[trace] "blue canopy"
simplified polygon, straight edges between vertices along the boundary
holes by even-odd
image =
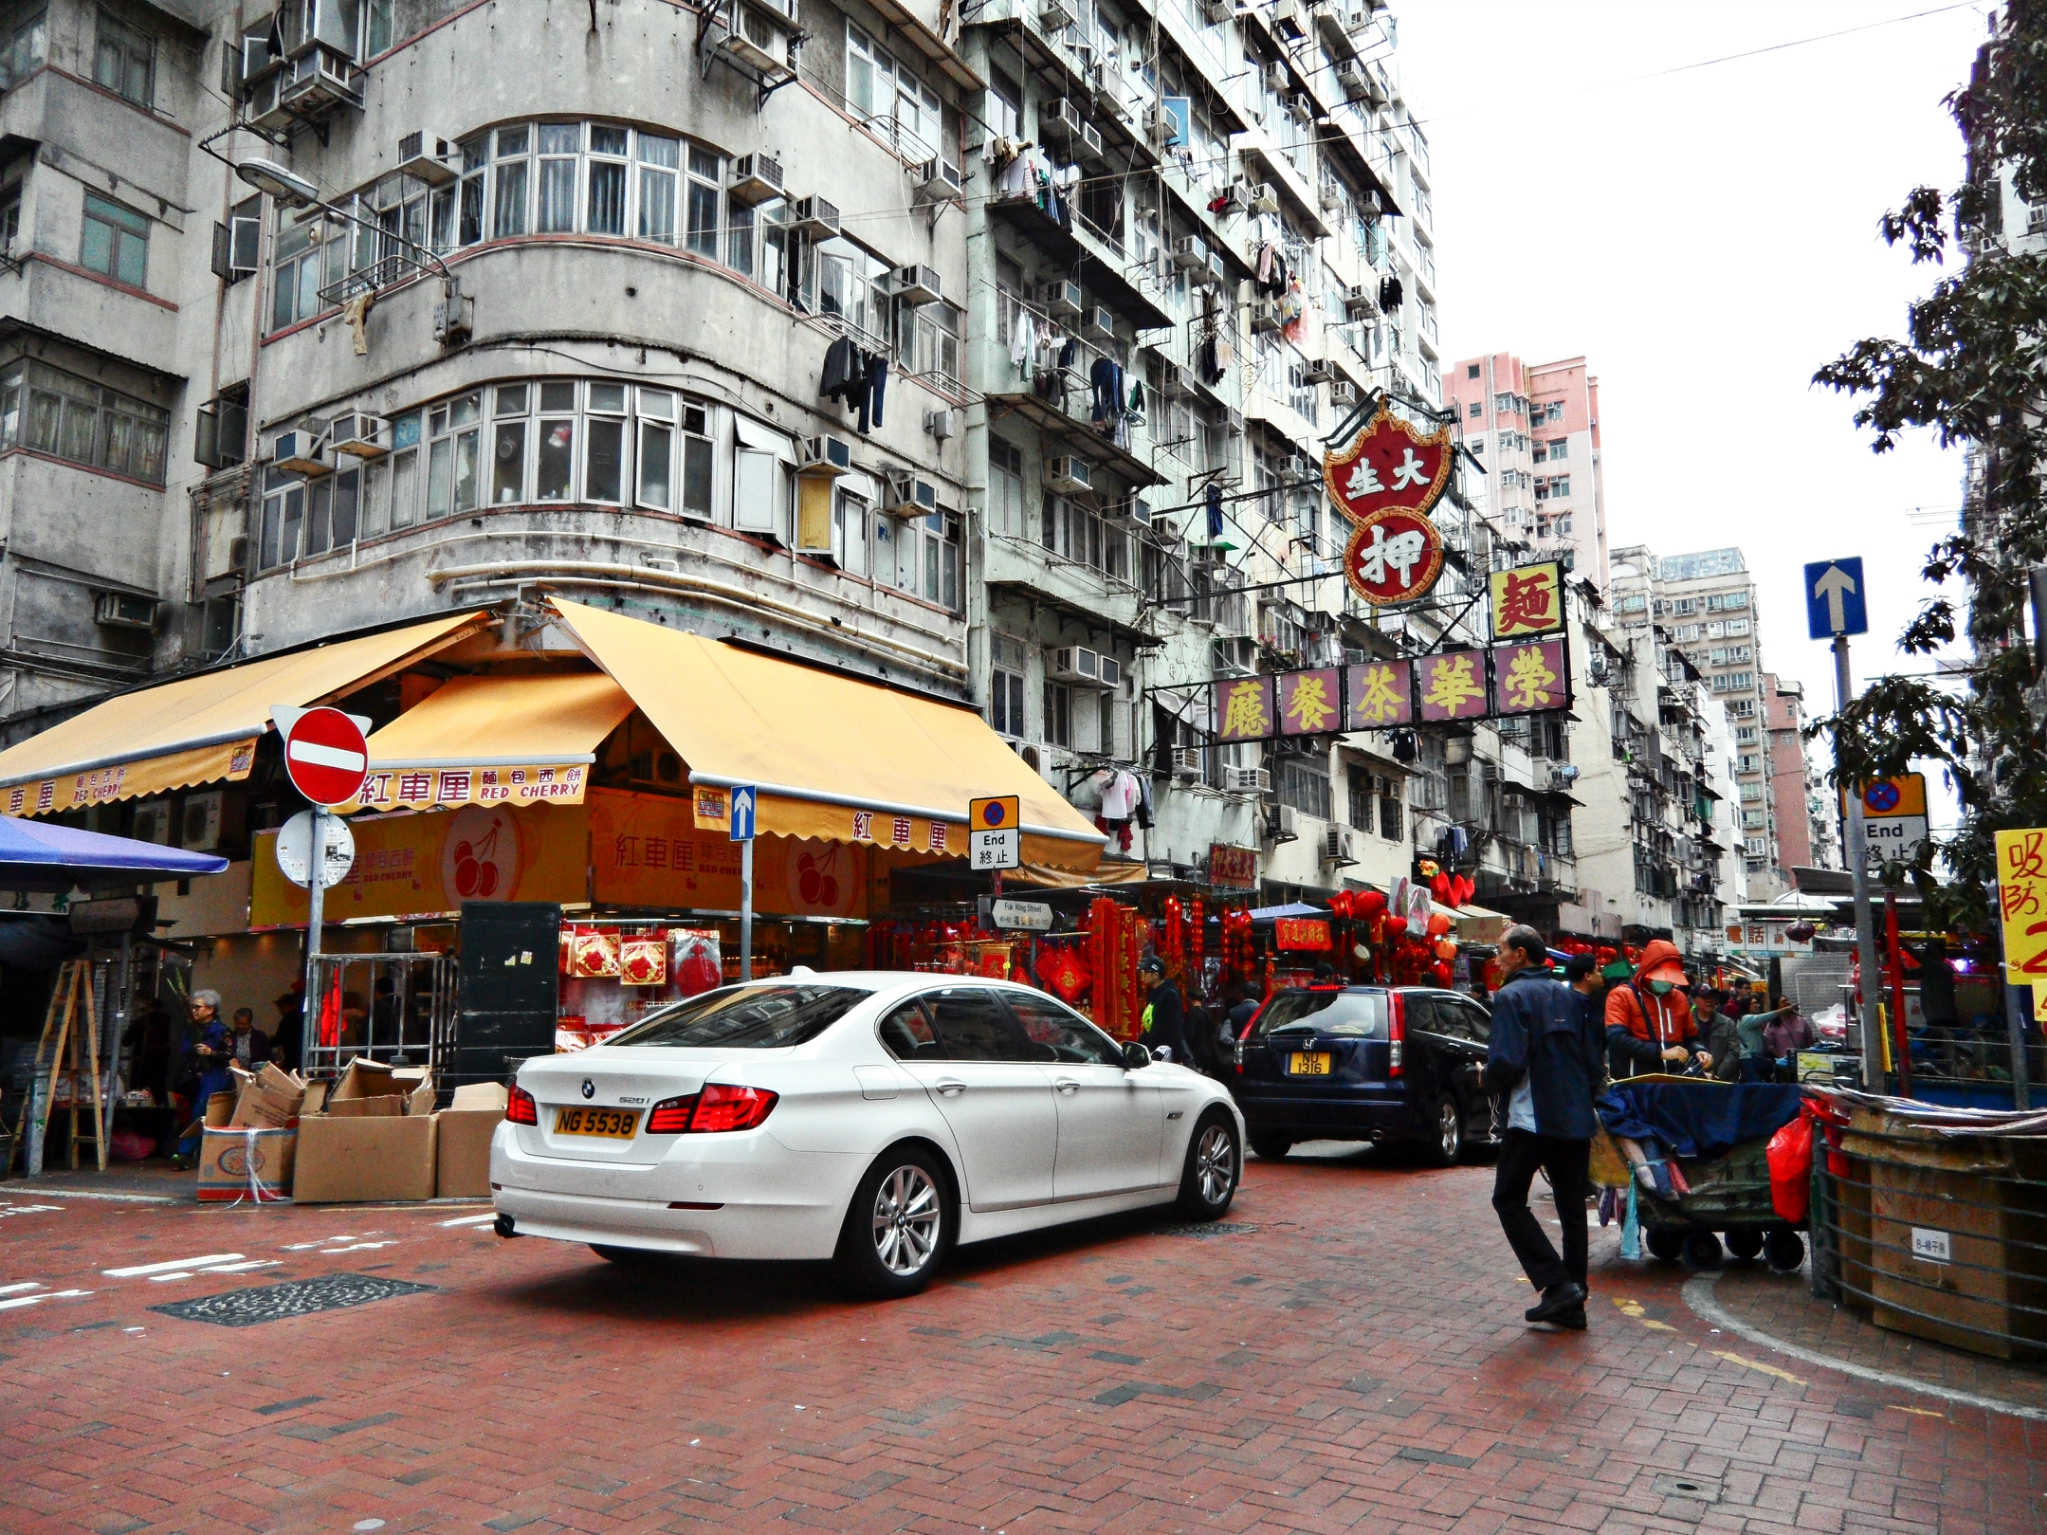
[[[1329,915],[1328,909],[1297,902],[1253,909],[1250,914],[1254,921],[1263,921],[1278,918],[1311,917],[1325,917]]]
[[[142,884],[219,873],[228,868],[228,860],[221,857],[13,817],[0,817],[0,889],[64,892],[78,886],[119,883]]]

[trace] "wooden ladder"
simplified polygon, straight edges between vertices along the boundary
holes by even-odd
[[[45,1131],[60,1081],[68,1083],[70,1118],[69,1168],[78,1169],[81,1143],[94,1146],[99,1172],[107,1167],[104,1090],[100,1064],[98,1019],[91,962],[81,959],[63,961],[51,997],[34,1062],[38,1078],[47,1067],[50,1074],[49,1093],[43,1104],[44,1119],[36,1129]],[[82,1087],[80,1077],[89,1073],[91,1088],[91,1131],[81,1129]],[[16,1136],[26,1156],[26,1134]]]

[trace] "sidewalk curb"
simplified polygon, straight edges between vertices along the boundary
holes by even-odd
[[[1713,1292],[1720,1273],[1714,1272],[1694,1276],[1683,1285],[1683,1300],[1696,1315],[1751,1342],[1819,1368],[1961,1405],[2047,1423],[2047,1410],[1943,1386],[1841,1360],[1775,1338],[1736,1319],[1720,1306]]]

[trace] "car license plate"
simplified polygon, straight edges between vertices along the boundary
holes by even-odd
[[[629,1139],[635,1135],[638,1119],[637,1110],[568,1107],[557,1110],[555,1133],[559,1135],[574,1135]]]
[[[1327,1052],[1305,1052],[1291,1054],[1289,1065],[1289,1075],[1318,1075],[1325,1076],[1331,1074],[1331,1054]]]

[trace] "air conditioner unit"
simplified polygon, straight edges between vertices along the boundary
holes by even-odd
[[[1334,73],[1337,81],[1348,99],[1355,101],[1370,99],[1371,86],[1366,73],[1366,67],[1361,61],[1354,59],[1344,59],[1334,62]]]
[[[1221,253],[1211,251],[1207,266],[1194,273],[1195,281],[1201,286],[1213,289],[1220,289],[1227,284],[1227,268]]]
[[[329,425],[328,444],[331,451],[366,459],[383,457],[390,450],[391,428],[387,419],[364,412],[348,412],[333,418]]]
[[[1191,235],[1175,238],[1172,248],[1172,260],[1179,266],[1190,269],[1203,267],[1207,264],[1209,252],[1205,241],[1198,236]]]
[[[940,156],[913,166],[912,171],[916,198],[922,202],[944,201],[962,191],[961,174],[958,168],[948,163]]]
[[[940,442],[948,440],[957,432],[957,419],[954,411],[949,408],[926,411],[924,419],[924,430]]]
[[[1084,307],[1081,286],[1076,282],[1065,279],[1046,282],[1039,291],[1039,301],[1052,316],[1072,317],[1080,315]]]
[[[344,53],[322,45],[310,53],[294,60],[287,75],[280,75],[279,106],[288,105],[301,113],[314,114],[341,105],[362,106],[363,71]]]
[[[186,795],[180,808],[180,846],[191,851],[211,851],[220,846],[225,808],[225,791],[220,788]]]
[[[166,846],[170,841],[172,806],[170,800],[158,800],[137,806],[130,835],[135,840]]]
[[[840,213],[837,207],[821,196],[812,195],[795,201],[790,227],[815,241],[837,237],[840,233]]]
[[[1326,864],[1339,866],[1356,863],[1352,851],[1352,830],[1348,827],[1332,825],[1324,830],[1321,847],[1321,861]]]
[[[1046,665],[1048,679],[1057,682],[1098,684],[1102,681],[1100,671],[1103,658],[1097,651],[1086,647],[1064,647],[1049,652]]]
[[[1279,304],[1272,299],[1260,299],[1252,306],[1250,324],[1253,332],[1277,332],[1283,327],[1283,319]]]
[[[1074,13],[1060,0],[1041,0],[1038,10],[1038,18],[1041,29],[1050,34],[1062,33],[1075,22]]]
[[[1192,396],[1196,394],[1196,378],[1192,369],[1179,364],[1167,363],[1162,370],[1162,383],[1166,392],[1180,396]]]
[[[1289,91],[1281,97],[1281,106],[1296,122],[1305,124],[1313,120],[1315,113],[1315,104],[1311,96],[1305,91]]]
[[[280,432],[273,440],[270,462],[279,469],[307,476],[318,476],[330,473],[334,467],[323,436],[311,430],[301,428]]]
[[[1358,397],[1356,386],[1348,381],[1338,381],[1331,384],[1330,399],[1332,407],[1351,407],[1357,405]]]
[[[849,442],[842,438],[830,435],[820,435],[797,439],[798,473],[805,476],[834,476],[851,471],[852,466],[852,450]]]
[[[281,131],[295,124],[299,119],[282,101],[283,87],[291,80],[289,71],[279,68],[245,85],[242,120],[246,125],[265,131]]]
[[[1171,756],[1171,770],[1174,777],[1181,782],[1197,782],[1203,777],[1202,753],[1200,748],[1183,747],[1173,749]]]
[[[1300,41],[1306,36],[1300,0],[1276,0],[1270,18],[1271,29],[1275,35],[1288,42]]]
[[[1106,343],[1115,341],[1114,312],[1104,306],[1097,305],[1089,308],[1084,315],[1081,326],[1082,333],[1090,339]]]
[[[1130,514],[1134,522],[1147,527],[1151,526],[1153,519],[1151,504],[1143,498],[1134,498],[1130,503]]]
[[[1266,65],[1264,73],[1264,83],[1266,91],[1276,95],[1286,92],[1290,87],[1290,77],[1284,64],[1275,62]]]
[[[888,492],[882,509],[891,515],[903,517],[916,517],[935,512],[937,508],[937,491],[935,485],[907,471],[890,471],[887,476]]]
[[[1345,315],[1352,320],[1373,317],[1380,311],[1373,288],[1367,283],[1347,286],[1345,296]]]
[[[1250,205],[1250,192],[1246,184],[1241,181],[1233,181],[1223,188],[1217,197],[1224,205],[1221,212],[1225,215],[1247,211]]]
[[[1104,688],[1112,690],[1120,686],[1121,678],[1121,663],[1114,658],[1105,654],[1100,657],[1100,682]]]
[[[1049,107],[1041,110],[1039,117],[1039,138],[1049,144],[1068,145],[1079,136],[1084,125],[1084,118],[1078,105],[1072,99],[1062,98]]]
[[[1341,188],[1333,184],[1325,184],[1320,188],[1319,201],[1324,212],[1339,212],[1343,209],[1345,202],[1344,194]]]
[[[1200,0],[1200,10],[1205,21],[1211,25],[1218,25],[1228,22],[1234,14],[1232,0]]]
[[[451,184],[459,178],[459,149],[453,140],[422,130],[401,136],[397,150],[397,172],[434,186]]]
[[[898,301],[917,306],[939,303],[943,295],[940,275],[935,267],[913,264],[897,268],[893,274],[891,286],[893,295]]]
[[[756,204],[784,196],[783,168],[778,158],[757,152],[733,160],[731,180],[728,189],[729,195],[743,203]]]
[[[1294,806],[1278,805],[1270,808],[1264,823],[1265,840],[1277,843],[1284,843],[1298,839],[1298,814]]]
[[[1078,156],[1083,156],[1099,161],[1104,157],[1103,141],[1100,131],[1094,125],[1083,123],[1079,131],[1078,141],[1074,146],[1074,153]]]
[[[1122,116],[1125,111],[1125,90],[1117,62],[1112,58],[1097,63],[1093,72],[1093,83],[1097,108]]]
[[[779,6],[770,20],[768,15],[736,0],[727,0],[726,4],[713,10],[707,33],[710,46],[760,74],[773,78],[788,74],[788,40]]]
[[[1281,206],[1276,192],[1270,183],[1260,183],[1251,188],[1249,204],[1251,212],[1263,214],[1277,214]]]
[[[1444,762],[1452,766],[1465,764],[1471,762],[1473,745],[1471,736],[1451,736],[1444,741]]]
[[[1339,376],[1333,364],[1325,360],[1309,360],[1303,367],[1303,382],[1310,386],[1335,383]]]
[[[1271,775],[1268,769],[1261,767],[1226,766],[1223,771],[1225,792],[1244,795],[1264,795],[1271,793]]]
[[[1045,459],[1044,469],[1046,484],[1055,491],[1070,492],[1092,491],[1093,487],[1092,474],[1093,467],[1089,461],[1072,455],[1065,455]]]
[[[95,599],[94,620],[98,625],[147,631],[154,631],[157,608],[156,599],[125,593],[108,591],[98,593]]]

